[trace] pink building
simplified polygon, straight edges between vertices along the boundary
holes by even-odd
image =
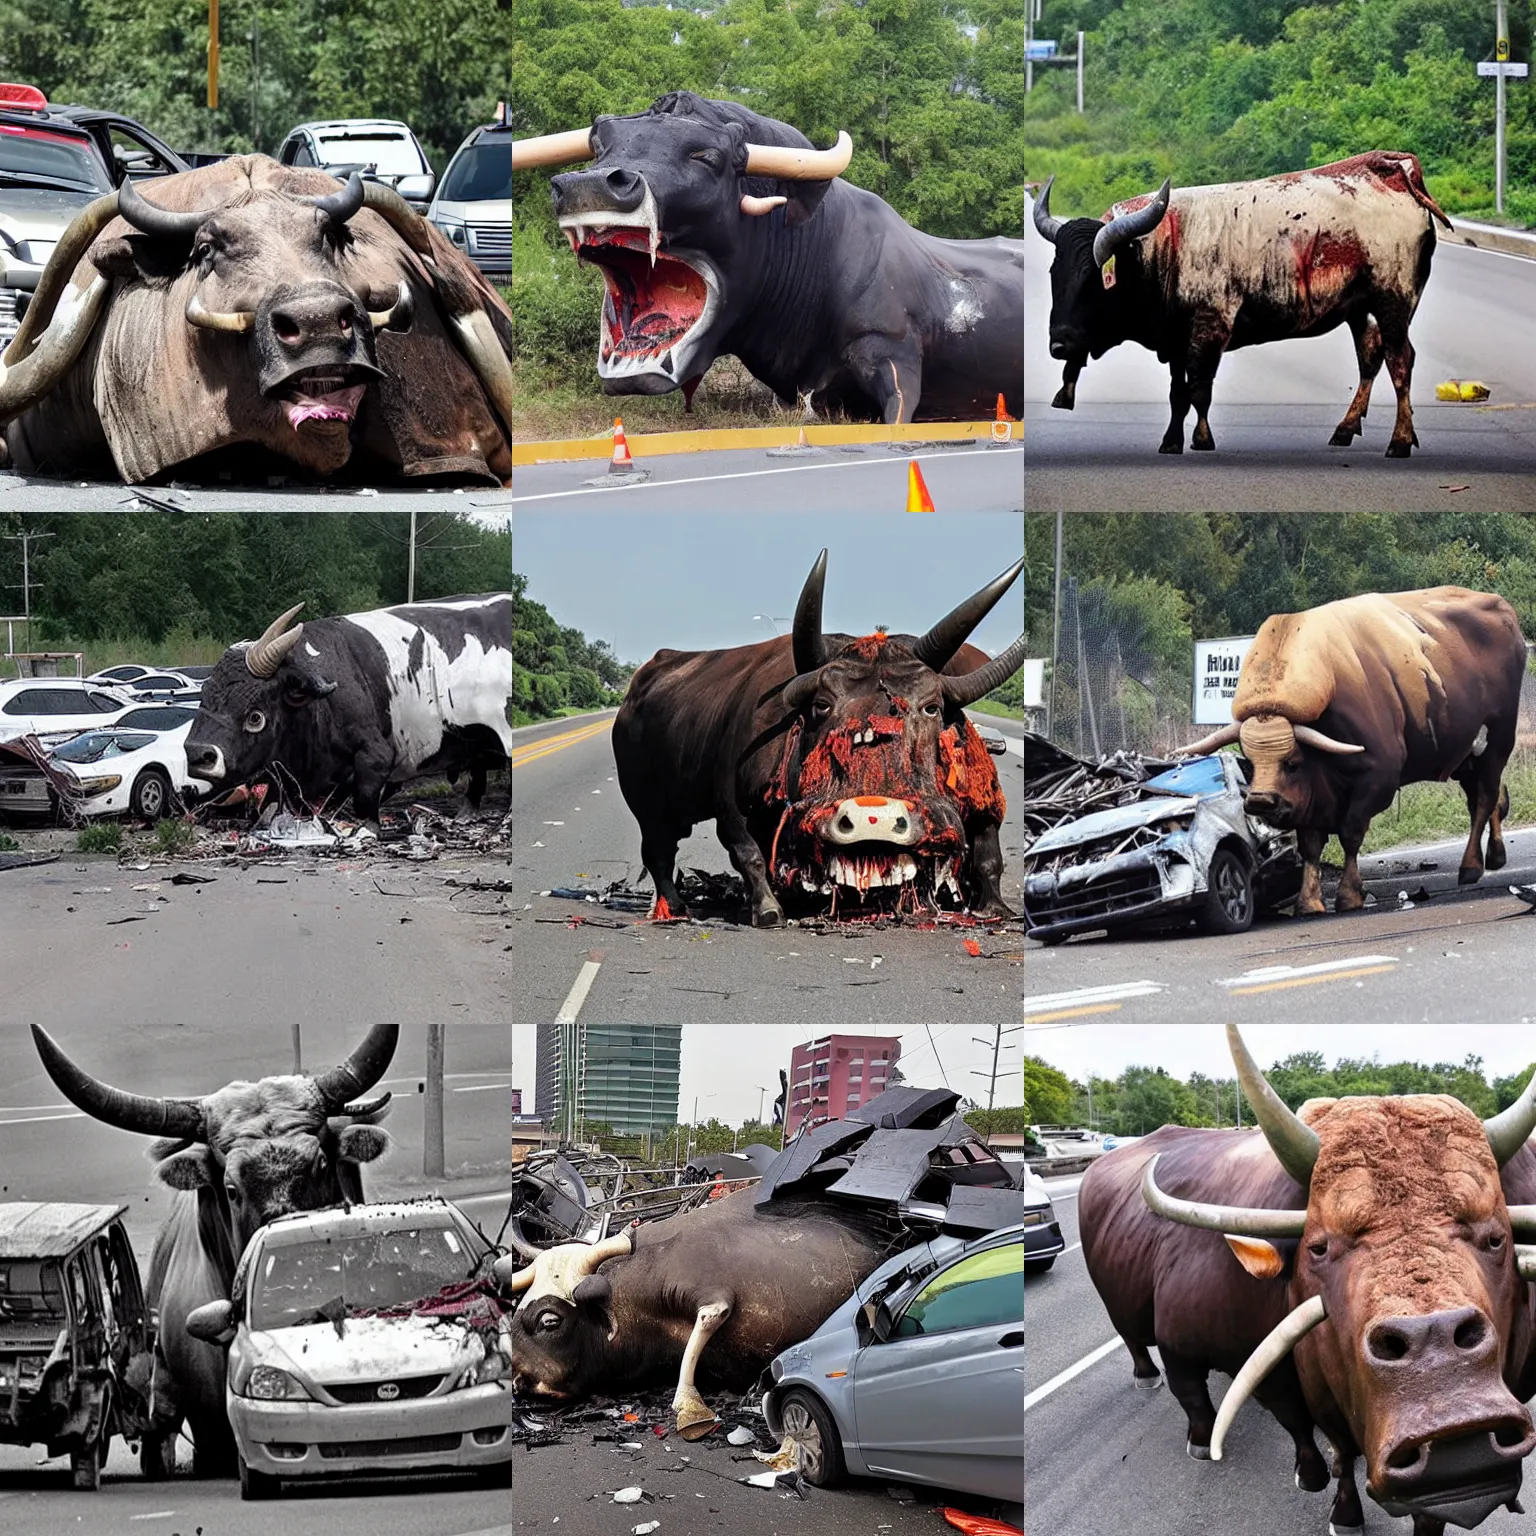
[[[886,1089],[890,1070],[900,1058],[900,1038],[836,1034],[793,1048],[785,1126],[786,1140],[808,1121],[812,1125],[842,1118]]]

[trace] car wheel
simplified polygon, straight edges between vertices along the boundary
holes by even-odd
[[[134,783],[130,796],[130,809],[137,818],[152,821],[159,820],[167,813],[171,792],[169,779],[161,769],[151,767],[143,770]]]
[[[1042,1274],[1050,1270],[1053,1266],[1057,1256],[1053,1255],[1045,1260],[1026,1261],[1025,1270],[1027,1274]]]
[[[845,1470],[840,1438],[832,1417],[821,1401],[807,1391],[793,1387],[783,1395],[779,1415],[785,1435],[793,1437],[803,1448],[801,1472],[807,1482],[818,1487],[833,1486],[842,1479]]]
[[[145,1435],[141,1441],[139,1457],[141,1474],[148,1481],[170,1480],[176,1473],[176,1435],[172,1433],[164,1436]]]
[[[242,1501],[256,1501],[276,1497],[280,1490],[279,1480],[271,1475],[251,1469],[242,1454],[239,1458],[239,1480]]]
[[[1216,934],[1234,934],[1247,931],[1252,925],[1255,907],[1252,875],[1246,862],[1232,848],[1219,848],[1211,861],[1207,877],[1208,891],[1200,917],[1200,925],[1205,931]]]

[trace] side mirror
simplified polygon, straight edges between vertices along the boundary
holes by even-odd
[[[860,1320],[877,1341],[882,1343],[888,1341],[893,1327],[893,1320],[887,1304],[883,1300],[878,1302],[871,1301],[864,1304],[860,1311]]]
[[[235,1338],[234,1310],[230,1300],[220,1299],[200,1306],[189,1313],[186,1321],[187,1331],[195,1338],[211,1344],[225,1345]]]
[[[400,197],[408,202],[424,204],[430,202],[436,187],[436,178],[433,173],[403,176],[396,185],[395,190]]]

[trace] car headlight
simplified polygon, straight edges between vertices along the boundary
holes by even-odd
[[[89,778],[82,778],[79,782],[80,791],[86,795],[96,795],[105,793],[115,789],[121,785],[123,778],[119,775],[102,775]]]
[[[258,1365],[252,1371],[246,1385],[244,1395],[250,1398],[263,1400],[308,1399],[310,1395],[298,1380],[285,1370],[267,1365]]]

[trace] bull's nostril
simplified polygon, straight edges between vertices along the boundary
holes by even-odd
[[[1407,1340],[1399,1333],[1387,1327],[1382,1326],[1371,1330],[1367,1340],[1368,1352],[1378,1360],[1393,1362],[1401,1360],[1407,1355],[1409,1348]]]
[[[837,826],[839,830],[846,833],[851,833],[854,829],[852,819],[845,813],[838,818]]]
[[[1502,1448],[1512,1448],[1524,1443],[1528,1434],[1526,1427],[1515,1423],[1504,1423],[1494,1429],[1494,1440]]]
[[[1463,1321],[1456,1329],[1452,1337],[1457,1348],[1463,1350],[1471,1350],[1476,1348],[1486,1336],[1486,1325],[1481,1315],[1475,1315]]]
[[[894,824],[894,830],[899,833],[904,833],[908,830],[909,826],[907,818],[903,817],[898,817]]]
[[[284,313],[276,312],[272,318],[272,325],[275,333],[281,341],[291,344],[298,342],[302,334],[300,326],[292,317]]]

